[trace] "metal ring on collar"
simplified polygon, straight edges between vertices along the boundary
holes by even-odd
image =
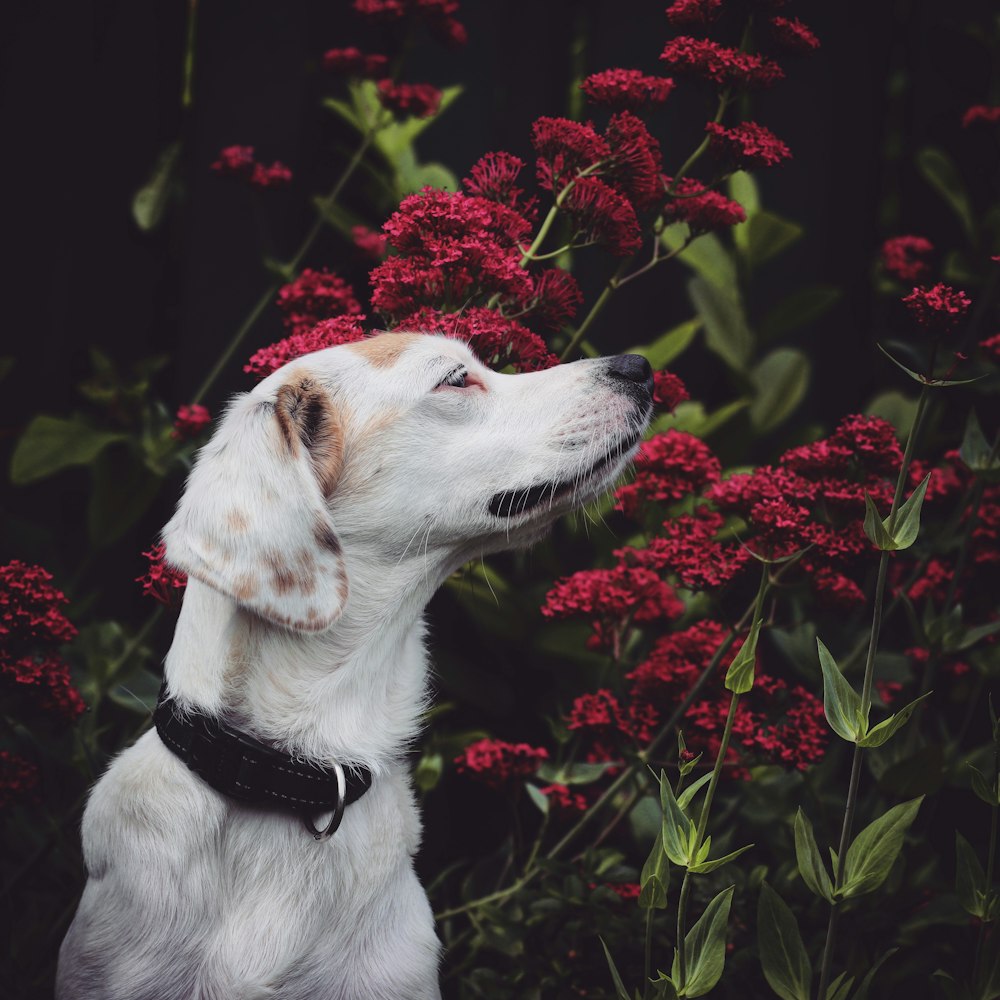
[[[322,830],[318,830],[309,815],[303,815],[303,820],[307,828],[316,840],[319,841],[327,839],[335,833],[341,824],[345,810],[346,800],[346,777],[342,766],[335,761],[332,766],[337,779],[337,802],[330,820],[326,827]]]

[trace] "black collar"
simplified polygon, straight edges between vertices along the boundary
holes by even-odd
[[[340,824],[345,806],[360,798],[371,787],[372,773],[364,768],[345,769],[338,763],[329,768],[279,751],[213,717],[178,706],[168,694],[164,680],[152,719],[162,742],[194,772],[216,790],[232,798],[257,805],[271,805],[300,815],[316,840],[331,836]],[[333,810],[333,816],[326,828],[317,831],[310,817]]]

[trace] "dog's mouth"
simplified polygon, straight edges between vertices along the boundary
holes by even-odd
[[[604,477],[638,442],[640,435],[639,431],[617,442],[601,458],[584,472],[566,480],[546,482],[528,487],[507,490],[494,494],[488,505],[489,513],[500,518],[522,517],[544,505],[552,507],[594,481]]]

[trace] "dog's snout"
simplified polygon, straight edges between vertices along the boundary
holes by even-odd
[[[654,385],[653,374],[650,364],[644,357],[634,354],[624,354],[609,359],[607,371],[609,375],[635,386],[643,388],[648,394],[652,395]]]

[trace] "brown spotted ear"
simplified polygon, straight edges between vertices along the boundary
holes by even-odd
[[[233,402],[215,434],[198,456],[177,511],[162,533],[168,562],[232,598],[267,620],[293,629],[319,631],[328,628],[339,616],[347,599],[347,580],[339,543],[325,502],[336,486],[342,462],[342,433],[327,394],[309,378],[301,376],[279,388],[273,404],[242,395]]]

